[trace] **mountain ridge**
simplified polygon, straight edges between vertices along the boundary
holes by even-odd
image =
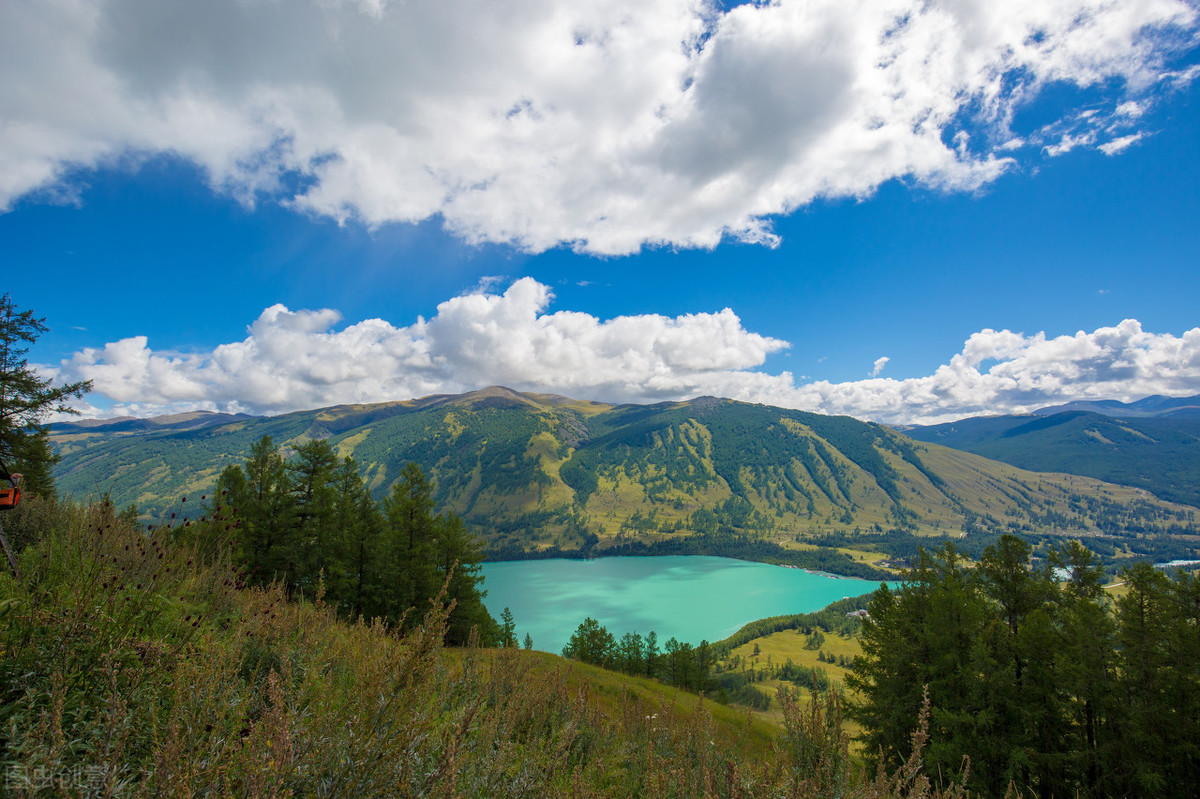
[[[1117,418],[1146,418],[1171,417],[1200,418],[1200,395],[1184,397],[1170,397],[1162,395],[1151,395],[1130,403],[1114,400],[1080,400],[1058,405],[1044,407],[1033,411],[1033,415],[1052,415],[1068,411],[1083,411],[1096,413]]]
[[[1147,490],[1164,499],[1195,507],[1200,505],[1200,418],[1171,414],[1148,417],[1119,417],[1082,410],[1072,410],[1049,415],[1027,415],[974,417],[938,425],[905,427],[904,434],[916,440],[945,445],[1037,472],[1069,472]]]
[[[797,549],[831,537],[973,537],[1011,532],[1137,541],[1141,538],[1194,536],[1194,509],[1158,499],[1146,491],[1071,475],[1034,473],[932,443],[920,443],[884,426],[852,419],[710,397],[649,405],[613,404],[490,387],[479,391],[384,403],[344,405],[271,417],[203,418],[209,424],[96,427],[53,425],[50,439],[61,457],[56,476],[61,490],[77,498],[106,491],[120,507],[134,502],[148,519],[164,513],[177,497],[210,493],[220,470],[243,462],[251,444],[268,434],[285,455],[312,438],[327,440],[339,456],[352,456],[376,499],[386,496],[405,462],[414,461],[430,476],[438,508],[460,514],[495,550],[529,554],[641,546],[671,547],[684,538],[708,535]],[[1125,552],[1130,543],[1107,545]]]

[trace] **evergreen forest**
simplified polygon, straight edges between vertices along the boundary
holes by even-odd
[[[452,606],[447,618],[447,644],[465,645],[473,627],[484,644],[496,644],[499,628],[482,603],[479,570],[481,547],[455,513],[435,514],[431,485],[417,464],[408,463],[386,499],[376,503],[361,478],[352,457],[338,458],[326,440],[312,440],[300,446],[287,461],[267,435],[254,444],[245,465],[229,465],[221,472],[211,513],[227,531],[230,556],[244,569],[249,583],[266,586],[278,581],[288,593],[313,596],[320,591],[325,601],[351,617],[380,618],[406,629],[418,624],[429,603],[443,589]],[[196,541],[207,550],[217,542]]]
[[[1198,796],[1200,782],[1200,577],[1185,572],[1172,577],[1146,564],[1135,564],[1124,573],[1125,592],[1113,603],[1102,590],[1102,571],[1095,555],[1076,542],[1061,544],[1042,568],[1031,568],[1028,543],[1006,535],[972,566],[950,545],[933,554],[921,552],[900,591],[881,587],[870,601],[860,640],[863,652],[847,680],[855,698],[849,715],[862,726],[864,751],[888,768],[905,759],[918,713],[926,700],[931,708],[926,766],[932,772],[959,779],[982,796],[1004,796],[1012,787],[1025,796]]]

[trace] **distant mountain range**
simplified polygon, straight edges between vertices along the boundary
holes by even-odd
[[[88,430],[101,428],[107,434],[137,433],[194,430],[245,420],[261,418],[245,414],[231,414],[202,411],[190,412],[149,418],[127,417],[116,417],[108,419],[92,419],[60,424],[61,430]]]
[[[340,455],[353,457],[377,498],[387,494],[405,462],[416,461],[433,479],[438,507],[460,513],[494,548],[516,551],[662,541],[689,535],[723,533],[795,547],[834,536],[992,535],[1006,531],[1092,536],[1102,534],[1131,538],[1194,532],[1194,510],[1165,502],[1144,491],[1077,476],[1035,473],[934,443],[919,443],[886,427],[857,420],[712,398],[650,405],[613,405],[495,387],[467,394],[379,404],[343,406],[263,418],[212,414],[53,425],[52,442],[62,457],[56,473],[60,491],[81,497],[107,492],[120,507],[134,502],[146,517],[159,518],[180,497],[209,493],[221,468],[244,461],[252,443],[268,434],[285,453],[308,439],[328,439]],[[1056,417],[1023,417],[1026,423],[1054,429]]]
[[[1117,418],[1187,418],[1200,419],[1200,395],[1179,398],[1175,398],[1158,395],[1153,395],[1132,403],[1125,403],[1117,400],[1077,401],[1055,406],[1050,406],[1034,411],[1034,415],[1050,415],[1071,411],[1080,411],[1094,413]]]
[[[1145,489],[1163,499],[1200,507],[1200,416],[1197,412],[1198,397],[1175,399],[1152,397],[1130,404],[1116,402],[1072,403],[1069,410],[1042,409],[1035,414],[970,418],[940,425],[904,427],[904,433],[916,440],[944,445],[1038,472],[1066,472]]]

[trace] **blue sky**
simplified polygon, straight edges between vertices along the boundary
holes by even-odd
[[[1116,16],[1089,2],[1016,4],[1002,23],[967,2],[954,15],[933,3],[897,24],[906,3],[780,4],[721,10],[682,0],[640,3],[513,3],[486,45],[475,41],[468,2],[455,14],[421,3],[274,4],[218,4],[203,12],[165,1],[154,16],[117,0],[97,4],[99,20],[73,20],[71,4],[13,3],[0,28],[43,47],[6,48],[5,74],[25,74],[31,85],[0,92],[0,117],[17,121],[0,134],[0,163],[13,177],[0,185],[4,289],[51,326],[30,356],[58,379],[94,379],[84,413],[148,415],[197,408],[267,413],[353,401],[382,401],[497,384],[613,401],[651,401],[712,394],[895,422],[935,421],[986,412],[1020,411],[1071,399],[1200,393],[1200,155],[1197,13],[1190,3],[1118,4]],[[250,39],[231,32],[282,21],[294,26],[297,40],[345,57],[345,38],[380,54],[334,68],[310,67],[289,38]],[[394,55],[389,38],[422,26],[454,43],[447,63]],[[95,83],[73,98],[54,92],[72,80]],[[884,55],[855,56],[860,42],[884,42]],[[523,13],[551,23],[520,26]],[[537,69],[539,55],[560,69]]]

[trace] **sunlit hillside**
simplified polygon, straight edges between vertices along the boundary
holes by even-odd
[[[1162,501],[1147,492],[1079,476],[1034,473],[933,444],[915,442],[885,427],[850,419],[709,398],[646,406],[618,406],[493,388],[469,394],[366,406],[346,406],[266,418],[209,417],[53,426],[53,443],[61,457],[56,476],[63,492],[80,498],[107,493],[120,508],[134,503],[144,518],[158,518],[180,497],[206,494],[223,467],[243,462],[251,444],[268,435],[286,455],[308,439],[328,439],[339,455],[352,457],[378,499],[388,493],[405,462],[416,461],[433,479],[438,507],[459,513],[495,552],[563,551],[637,544],[659,545],[696,536],[729,537],[801,549],[814,542],[904,554],[897,540],[941,536],[967,540],[1006,532],[1094,538],[1103,554],[1176,557],[1195,550],[1195,509]]]

